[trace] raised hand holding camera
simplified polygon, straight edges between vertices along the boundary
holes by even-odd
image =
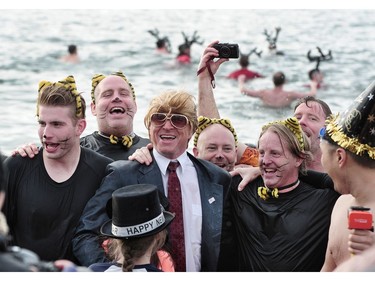
[[[198,68],[197,75],[198,76],[207,69],[209,75],[211,79],[211,84],[212,88],[215,88],[215,80],[214,76],[217,70],[222,63],[229,60],[231,58],[239,58],[239,48],[238,44],[220,43],[216,40],[208,45],[202,57]],[[218,61],[213,59],[218,58]]]
[[[239,46],[238,44],[222,43],[218,43],[213,45],[213,47],[219,51],[219,58],[229,58],[227,59],[235,58],[239,58]]]

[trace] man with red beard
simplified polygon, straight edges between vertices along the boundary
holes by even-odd
[[[61,259],[66,259],[76,262],[72,251],[71,242],[75,229],[86,203],[95,193],[105,174],[105,168],[112,160],[86,148],[80,147],[80,136],[86,127],[85,112],[86,108],[85,101],[77,90],[73,75],[55,83],[41,81],[39,85],[39,93],[37,101],[38,133],[42,146],[39,153],[33,158],[17,156],[8,158],[3,162],[8,171],[6,190],[7,195],[4,210],[9,226],[14,245],[28,249],[36,253],[42,260],[49,261]]]

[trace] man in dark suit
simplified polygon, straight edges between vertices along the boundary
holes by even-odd
[[[106,210],[106,205],[113,191],[127,185],[143,183],[155,184],[162,193],[168,196],[167,186],[168,174],[167,168],[171,160],[176,160],[181,164],[177,169],[177,174],[181,183],[186,263],[186,271],[216,271],[220,245],[224,198],[229,188],[231,180],[230,174],[219,167],[207,161],[193,157],[187,150],[189,141],[197,127],[197,120],[196,107],[193,96],[183,91],[168,91],[153,99],[144,120],[149,132],[149,137],[153,145],[152,155],[154,161],[149,166],[133,161],[122,160],[111,163],[107,168],[107,174],[95,196],[88,202],[80,221],[73,242],[74,252],[79,261],[86,266],[96,262],[102,262],[106,260],[104,253],[99,240],[100,226],[109,219]]]

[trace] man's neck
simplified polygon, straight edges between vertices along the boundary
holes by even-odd
[[[69,153],[58,159],[54,158],[47,157],[45,151],[43,151],[43,161],[48,174],[55,181],[59,183],[65,181],[71,177],[74,173],[78,165],[80,157],[81,152],[81,148],[78,142],[78,145],[70,150]]]
[[[307,164],[307,169],[319,172],[325,173],[324,169],[321,163],[321,159],[322,155],[319,145],[312,145],[311,148],[311,152],[313,156],[313,160]]]
[[[108,136],[108,137],[112,135],[119,137],[126,136],[126,135],[130,135],[133,133],[133,129],[131,128],[110,128],[108,129],[98,130],[99,134],[103,135],[104,136]]]
[[[324,169],[320,161],[315,160],[313,161],[307,165],[307,169],[323,173],[325,173]]]

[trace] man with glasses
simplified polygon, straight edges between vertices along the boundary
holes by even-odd
[[[82,264],[87,265],[97,262],[102,262],[106,260],[99,240],[100,226],[110,218],[106,212],[106,205],[111,196],[112,192],[121,187],[132,184],[147,183],[156,185],[160,192],[168,196],[167,182],[169,174],[167,168],[171,160],[178,161],[180,165],[177,169],[177,175],[181,184],[186,262],[186,271],[216,271],[220,244],[224,198],[229,188],[231,178],[229,173],[217,166],[207,161],[193,157],[187,150],[189,141],[197,127],[197,114],[193,96],[183,91],[168,91],[153,99],[144,120],[153,147],[152,154],[154,161],[149,165],[141,164],[136,161],[116,161],[108,166],[107,173],[98,192],[88,203],[84,211],[73,242],[75,254]],[[182,255],[178,251],[175,255]]]

